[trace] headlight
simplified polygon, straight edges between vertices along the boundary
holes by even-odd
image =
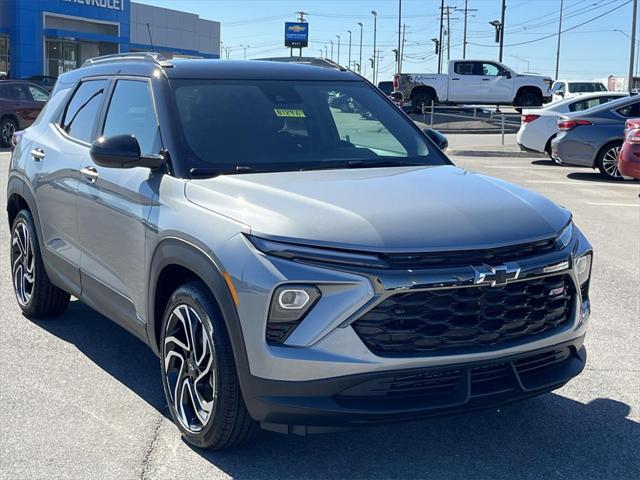
[[[557,237],[556,240],[557,245],[562,249],[569,245],[573,237],[573,223],[571,222],[566,225]]]
[[[268,319],[266,337],[270,343],[283,343],[304,318],[307,313],[315,304],[321,296],[320,290],[316,287],[312,285],[283,285],[275,289],[271,302]]]
[[[575,264],[575,268],[578,279],[581,286],[585,284],[589,280],[591,271],[592,257],[592,253],[589,252],[576,259]]]
[[[374,254],[364,254],[319,247],[314,247],[269,240],[249,235],[246,236],[254,246],[260,251],[269,255],[292,260],[302,260],[325,263],[331,263],[371,267],[386,268],[388,264]]]

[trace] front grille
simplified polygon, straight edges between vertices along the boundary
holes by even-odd
[[[496,287],[478,286],[396,294],[377,305],[352,324],[355,331],[372,352],[381,356],[400,356],[427,355],[435,353],[448,353],[481,351],[525,340],[530,341],[539,336],[551,333],[563,328],[570,322],[572,305],[571,301],[575,293],[571,279],[568,275],[555,275],[536,279],[519,281]]]
[[[491,265],[524,259],[553,251],[557,247],[553,238],[539,241],[490,249],[424,253],[383,254],[382,258],[394,269],[417,269],[448,268],[482,264],[486,263]]]

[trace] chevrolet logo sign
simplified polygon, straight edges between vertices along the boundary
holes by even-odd
[[[306,30],[306,27],[298,25],[292,25],[294,26],[289,26],[288,29],[290,31],[297,32],[301,32]]]
[[[475,273],[474,280],[474,285],[485,285],[493,287],[506,285],[510,281],[518,279],[520,272],[520,268],[518,264],[514,262],[510,262],[499,266],[493,267],[488,265],[476,266],[472,267]]]

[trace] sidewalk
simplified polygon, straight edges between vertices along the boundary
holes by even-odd
[[[448,155],[455,156],[478,157],[507,157],[530,158],[546,158],[546,154],[538,154],[530,152],[522,151],[517,144],[515,134],[504,134],[504,145],[502,145],[502,136],[499,134],[467,134],[446,134],[449,141],[449,147],[446,152]]]

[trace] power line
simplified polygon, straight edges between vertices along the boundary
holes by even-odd
[[[523,45],[533,43],[557,36],[559,34],[568,32],[599,19],[604,16],[625,6],[634,0],[628,0],[623,3],[612,9],[588,20],[566,29],[558,33],[555,33],[544,36],[537,39],[521,42],[503,45],[508,47],[515,46]],[[479,44],[471,43],[476,46],[487,47],[493,47],[493,45]]]

